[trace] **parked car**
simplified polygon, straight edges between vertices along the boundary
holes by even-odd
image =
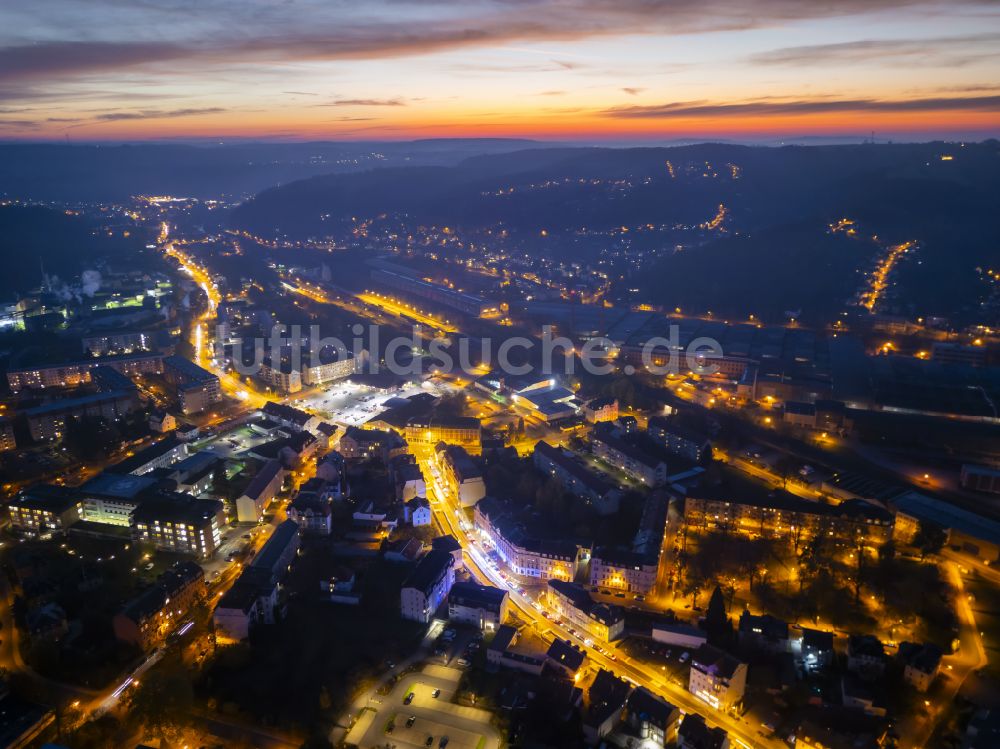
[[[439,697],[441,693],[440,689],[434,689],[432,693],[432,698],[436,698],[435,699],[439,698]]]

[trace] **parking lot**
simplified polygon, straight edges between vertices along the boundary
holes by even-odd
[[[420,392],[432,392],[439,394],[430,386],[422,387],[418,386],[388,393],[379,392],[367,387],[344,381],[332,384],[325,389],[312,392],[292,402],[294,405],[319,414],[337,424],[349,426],[357,426],[367,421],[382,411],[386,401],[395,397],[407,397]]]
[[[461,677],[461,670],[438,663],[430,663],[419,672],[401,678],[389,694],[370,703],[374,713],[370,711],[356,724],[347,738],[347,742],[363,748],[391,746],[401,747],[449,747],[455,749],[498,749],[500,736],[491,725],[489,712],[451,702]]]

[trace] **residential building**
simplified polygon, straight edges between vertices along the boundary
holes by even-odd
[[[485,498],[476,504],[474,515],[474,528],[485,549],[496,556],[508,569],[517,575],[542,581],[553,579],[572,580],[576,576],[580,558],[580,548],[575,544],[559,540],[542,539],[528,534],[504,504],[492,498]]]
[[[503,623],[507,613],[509,597],[507,591],[488,585],[483,585],[473,582],[455,582],[448,595],[449,621],[474,625],[484,632],[493,632]]]
[[[595,745],[621,722],[623,714],[631,688],[627,682],[615,676],[611,671],[600,669],[588,691],[588,705],[583,716],[583,730],[585,740],[591,745]]]
[[[304,534],[315,535],[330,535],[332,528],[332,513],[331,502],[321,494],[313,491],[300,490],[287,507],[287,515],[289,519],[297,523]]]
[[[176,387],[181,409],[184,414],[196,413],[208,409],[222,398],[218,376],[182,356],[174,355],[163,358],[163,374],[166,381]]]
[[[459,570],[464,567],[463,550],[461,545],[452,535],[442,535],[434,538],[431,542],[431,549],[439,551],[443,551],[452,555],[455,569]]]
[[[634,479],[648,486],[659,486],[666,481],[666,466],[664,462],[614,434],[611,429],[595,429],[591,436],[593,454],[603,461],[618,468]]]
[[[618,511],[621,492],[589,469],[573,454],[558,447],[554,447],[543,441],[539,441],[535,446],[533,453],[534,465],[542,472],[552,476],[568,491],[592,505],[600,515],[609,515]]]
[[[24,411],[30,434],[33,440],[40,442],[59,440],[65,435],[67,424],[71,419],[96,418],[111,423],[119,420],[138,409],[139,403],[136,390],[132,389],[101,392],[79,397],[60,399]]]
[[[16,449],[17,445],[16,438],[11,420],[6,417],[0,416],[0,452]]]
[[[413,456],[402,456],[391,461],[390,468],[394,481],[397,501],[406,502],[415,499],[426,497],[426,483],[420,467],[414,462],[405,461],[404,458]]]
[[[258,524],[263,518],[265,509],[281,488],[286,472],[279,460],[275,459],[266,462],[252,479],[243,493],[236,501],[237,522]]]
[[[724,651],[707,644],[702,646],[692,655],[688,691],[716,709],[727,711],[742,701],[746,687],[747,665]]]
[[[128,354],[141,351],[149,351],[154,348],[157,336],[156,332],[140,331],[117,331],[81,337],[81,343],[83,352],[92,356],[103,356],[119,354]]]
[[[680,710],[676,707],[644,687],[639,687],[632,691],[626,703],[626,722],[637,734],[640,738],[656,747],[664,747],[674,742],[681,717]]]
[[[132,535],[135,540],[151,544],[159,549],[193,555],[199,558],[210,558],[221,545],[221,529],[225,522],[223,503],[217,500],[199,499],[183,494],[157,495],[142,501],[132,514],[131,521]]]
[[[619,418],[619,404],[617,399],[612,397],[603,397],[601,398],[596,398],[586,403],[583,408],[583,412],[586,419],[589,423],[613,422]]]
[[[299,527],[293,520],[286,520],[275,529],[259,552],[233,585],[219,601],[213,613],[213,619],[216,637],[219,642],[237,642],[247,638],[252,628],[258,625],[274,624],[282,613],[282,582],[287,574],[297,554],[300,544]]]
[[[409,444],[432,447],[441,442],[462,447],[471,453],[478,454],[481,449],[482,428],[480,420],[472,417],[442,417],[430,414],[430,416],[410,419],[406,424],[403,435]]]
[[[677,740],[677,749],[728,749],[731,745],[726,731],[720,727],[709,727],[706,723],[704,717],[695,713],[688,713],[684,717],[678,729]]]
[[[136,453],[115,464],[108,469],[109,472],[121,475],[129,474],[139,476],[149,474],[156,469],[170,467],[178,463],[189,456],[190,452],[188,444],[182,441],[174,434],[170,434]]]
[[[576,583],[554,579],[550,579],[547,584],[547,596],[550,606],[563,617],[588,632],[596,639],[606,642],[617,640],[623,636],[625,620],[622,610],[616,606],[595,602],[584,588]]]
[[[802,635],[800,643],[800,650],[803,663],[807,671],[820,671],[832,665],[835,656],[834,645],[834,636],[832,632],[811,629],[803,627],[801,631]]]
[[[873,546],[881,546],[893,537],[893,516],[879,507],[863,500],[849,500],[836,505],[802,499],[789,493],[777,490],[766,495],[760,494],[751,497],[729,498],[719,497],[716,488],[696,488],[689,491],[685,501],[684,513],[685,523],[689,529],[704,528],[720,528],[752,535],[770,535],[774,537],[793,537],[802,541],[820,533],[833,536],[839,542],[853,545],[861,541]]]
[[[279,607],[279,586],[270,583],[258,584],[241,576],[219,600],[213,612],[213,622],[216,639],[219,644],[242,641],[248,638],[252,627],[261,624],[274,624]]]
[[[177,426],[177,422],[175,417],[167,411],[158,409],[150,413],[148,422],[151,430],[160,433],[165,433],[173,431]]]
[[[403,455],[407,452],[407,443],[401,436],[391,431],[371,429],[365,429],[349,426],[341,437],[338,446],[339,453],[346,459],[364,459],[379,458],[386,462],[395,457]]]
[[[111,621],[117,640],[137,646],[144,651],[148,651],[163,641],[167,634],[178,626],[196,601],[205,594],[204,570],[193,562],[178,562],[159,576],[155,584],[130,601]]]
[[[569,640],[555,638],[546,653],[547,660],[560,669],[570,678],[575,678],[580,672],[586,657],[586,652]]]
[[[850,635],[848,639],[847,658],[847,666],[848,670],[867,679],[877,678],[883,674],[886,666],[886,657],[883,644],[878,638],[872,635]]]
[[[55,533],[65,533],[70,526],[82,519],[83,509],[83,500],[75,489],[52,485],[38,485],[22,492],[12,499],[8,506],[12,528],[20,534],[31,536],[44,536]]]
[[[22,390],[30,388],[37,389],[65,387],[73,387],[91,382],[91,374],[96,367],[109,367],[128,376],[150,373],[158,373],[163,371],[163,356],[156,353],[140,353],[134,354],[86,359],[82,361],[8,370],[7,379],[11,392],[17,394]]]
[[[401,591],[400,606],[402,617],[408,619],[425,623],[429,623],[437,610],[445,600],[454,583],[454,561],[452,555],[446,552],[432,550],[423,557],[403,584]]]
[[[300,547],[299,526],[293,520],[285,520],[276,527],[267,541],[252,561],[247,569],[262,578],[275,582],[279,582],[287,575]]]
[[[685,426],[677,421],[676,417],[669,417],[657,416],[649,419],[647,433],[652,439],[671,453],[692,462],[698,463],[711,458],[711,443],[707,436]]]
[[[939,672],[942,658],[942,650],[931,643],[920,644],[904,642],[899,645],[898,656],[904,667],[903,679],[921,693],[926,693]]]
[[[430,504],[427,499],[420,497],[414,497],[404,504],[404,519],[414,527],[429,526],[432,521],[432,517]]]
[[[883,695],[871,684],[859,678],[851,673],[841,676],[841,700],[844,707],[853,710],[859,710],[868,715],[884,717],[887,711]]]
[[[319,440],[320,449],[324,451],[332,449],[335,445],[337,432],[339,431],[339,427],[334,424],[326,422],[320,422],[316,428],[316,434]]]
[[[758,650],[776,654],[790,651],[789,628],[786,622],[770,615],[753,615],[748,610],[744,610],[740,617],[738,628],[738,635],[740,644]]]
[[[641,553],[633,551],[601,547],[594,550],[591,558],[590,577],[590,585],[608,589],[644,594],[651,593],[656,583],[659,566],[659,547],[652,553]]]
[[[300,409],[284,404],[269,400],[261,410],[263,416],[295,432],[307,431],[315,432],[318,428],[321,421],[320,417],[310,414]]]
[[[485,497],[485,483],[481,468],[462,446],[439,443],[436,449],[437,458],[442,477],[451,494],[456,498],[462,507],[471,507]]]

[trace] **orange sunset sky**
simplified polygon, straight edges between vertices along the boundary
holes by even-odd
[[[338,0],[87,0],[35,0],[0,7],[0,140],[112,141],[174,138],[345,139],[510,136],[558,140],[653,141],[674,138],[764,139],[807,136],[868,136],[907,139],[991,137],[1000,134],[1000,4],[994,1],[916,2],[901,0],[623,0],[619,2],[512,0],[342,2]]]

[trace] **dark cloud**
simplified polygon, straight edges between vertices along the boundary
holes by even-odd
[[[332,102],[316,105],[317,106],[348,107],[375,107],[386,106],[390,107],[405,106],[406,102],[400,97],[388,99],[339,99]]]
[[[20,80],[26,77],[57,76],[78,71],[89,71],[93,72],[120,69],[146,63],[171,60],[184,56],[190,50],[182,44],[84,41],[51,41],[16,46],[0,47],[0,80]]]
[[[609,117],[631,119],[663,119],[714,116],[758,116],[853,112],[888,112],[979,111],[1000,112],[1000,96],[981,97],[947,97],[894,100],[864,99],[827,99],[805,100],[762,99],[733,103],[719,103],[703,101],[665,103],[660,105],[620,107],[604,110],[603,114]]]
[[[866,64],[876,60],[894,60],[909,64],[925,61],[940,65],[961,65],[986,56],[1000,56],[1000,34],[982,34],[963,36],[920,39],[864,40],[842,43],[788,47],[754,55],[749,58],[752,63],[763,65],[783,65]]]
[[[646,90],[645,88],[639,87],[622,87],[621,90],[625,93],[634,96]]]
[[[289,12],[286,5],[258,0],[221,0],[215,3],[123,4],[118,0],[91,0],[84,15],[69,0],[37,0],[19,11],[24,16],[38,15],[41,29],[53,18],[69,18],[62,29],[67,39],[17,44],[0,49],[0,80],[57,79],[157,63],[182,61],[194,68],[215,64],[278,63],[291,61],[390,58],[510,42],[569,41],[590,37],[626,34],[678,34],[747,29],[808,19],[914,8],[948,10],[951,4],[924,0],[826,0],[817,3],[800,0],[603,0],[497,0],[484,4],[442,0],[427,6],[441,18],[427,18],[421,13],[407,12],[407,4],[394,3],[390,8],[366,5],[364,16],[343,3],[307,3],[301,10]],[[142,32],[153,23],[166,41],[131,41],[131,35]],[[965,5],[994,9],[996,0],[964,0]],[[576,69],[581,63],[552,60],[561,69]],[[19,38],[30,38],[30,31],[20,22]],[[125,24],[124,7],[131,25]]]
[[[208,108],[189,108],[170,110],[145,110],[137,112],[110,112],[97,115],[93,119],[106,122],[117,121],[174,118],[226,112],[225,108],[211,107]]]

